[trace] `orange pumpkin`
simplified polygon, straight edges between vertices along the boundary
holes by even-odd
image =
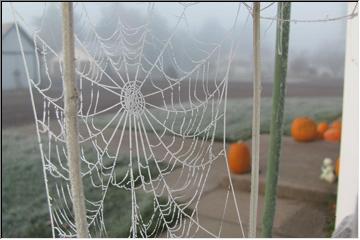
[[[339,174],[339,169],[340,165],[339,167],[340,162],[339,164],[339,158],[338,158],[335,163],[335,173],[338,178]]]
[[[337,128],[331,128],[326,131],[325,130],[324,136],[324,140],[332,142],[339,142],[341,138],[341,131]]]
[[[301,117],[294,120],[293,120],[291,128],[291,134],[293,138],[297,141],[304,142],[312,141],[316,139],[318,135],[317,130],[317,126],[315,122],[311,119],[307,117]]]
[[[337,120],[335,121],[331,124],[331,128],[333,128],[337,129],[341,131],[341,125],[342,127],[341,122],[341,120]]]
[[[230,147],[228,153],[228,160],[229,166],[231,171],[239,174],[249,172],[251,168],[251,157],[250,152],[248,147],[244,142],[240,141],[238,142],[230,145]]]
[[[318,123],[317,127],[318,137],[321,139],[323,139],[324,132],[329,128],[328,124],[325,122],[322,122]]]

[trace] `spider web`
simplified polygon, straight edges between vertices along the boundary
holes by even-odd
[[[237,25],[239,9],[235,9],[234,24],[219,43],[209,43],[201,41],[189,31],[184,31],[197,51],[191,51],[180,47],[173,38],[181,29],[188,29],[187,11],[197,4],[179,3],[182,10],[173,29],[163,39],[153,33],[152,25],[155,3],[148,3],[146,21],[140,25],[130,26],[118,19],[115,30],[110,36],[104,37],[97,33],[83,3],[76,3],[74,12],[80,12],[79,29],[75,34],[76,74],[80,99],[78,112],[81,173],[85,188],[87,223],[92,237],[108,237],[106,217],[106,197],[114,191],[127,190],[131,196],[131,204],[127,210],[131,212],[130,237],[154,237],[165,231],[167,237],[192,237],[201,231],[211,237],[219,237],[222,233],[222,223],[230,201],[235,209],[241,236],[245,236],[226,160],[225,143],[215,143],[216,132],[225,132],[225,114],[228,78],[235,45],[233,35]],[[62,53],[54,50],[50,43],[40,37],[41,27],[33,32],[38,76],[38,81],[33,80],[26,65],[34,110],[50,213],[53,235],[60,237],[75,237],[76,233],[72,205],[65,138],[63,78]],[[214,174],[214,167],[216,162],[221,162],[224,172],[229,178],[229,185],[225,187],[227,194],[217,206],[222,209],[218,230],[203,226],[198,210],[201,203],[201,198],[209,189],[207,182]],[[152,196],[153,205],[151,217],[144,219],[139,195]],[[22,19],[14,9],[14,16]]]
[[[98,33],[83,3],[74,3],[77,15],[75,39],[76,74],[80,99],[78,113],[81,156],[81,172],[85,188],[87,218],[91,237],[113,236],[107,232],[112,223],[107,221],[109,214],[108,205],[115,205],[105,199],[115,192],[126,191],[132,196],[127,210],[131,212],[130,216],[129,237],[154,237],[165,231],[167,237],[191,237],[200,232],[209,237],[221,237],[226,212],[235,210],[239,227],[239,236],[245,236],[226,160],[225,142],[217,143],[215,137],[225,133],[227,88],[230,68],[236,47],[235,36],[240,5],[238,9],[234,9],[234,24],[222,38],[221,42],[211,43],[200,40],[189,29],[188,11],[201,4],[197,3],[176,3],[182,10],[173,29],[162,37],[155,33],[152,26],[155,9],[155,3],[148,3],[145,21],[137,25],[129,25],[118,15],[114,32],[105,37]],[[45,181],[53,236],[66,237],[76,237],[76,232],[72,207],[65,141],[66,134],[64,121],[63,94],[62,54],[48,40],[57,38],[52,31],[46,32],[50,37],[46,39],[40,36],[45,20],[45,9],[39,29],[31,31],[35,47],[37,78],[30,73],[28,62],[23,55],[35,118]],[[215,177],[219,163],[229,180],[229,186],[223,186],[228,192],[215,207],[221,209],[217,228],[206,226],[199,214],[203,196],[213,189],[208,179]],[[350,19],[358,15],[358,4],[350,15],[312,19],[290,19],[294,23],[326,22]],[[149,217],[145,217],[141,199],[144,194],[152,197],[152,211]],[[23,52],[18,24],[31,28],[18,12],[13,8],[21,51]],[[179,34],[192,44],[191,51],[175,39]],[[276,17],[260,16],[263,20],[272,20],[264,32],[267,32],[275,20],[283,20]],[[250,5],[242,3],[247,9],[250,17],[252,10]],[[118,198],[119,205],[125,205],[124,199]],[[270,7],[275,3],[268,3],[261,11]],[[119,218],[125,217],[119,213]],[[61,16],[59,8],[57,14]]]

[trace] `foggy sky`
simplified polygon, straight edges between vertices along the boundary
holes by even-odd
[[[291,41],[290,45],[299,50],[311,50],[320,46],[325,42],[332,41],[338,41],[341,34],[344,34],[344,25],[345,21],[338,21],[327,23],[302,23],[292,24],[290,37]],[[234,19],[238,3],[232,3],[227,2],[223,3],[201,3],[192,7],[187,10],[187,17],[191,21],[191,25],[195,30],[200,28],[202,24],[212,18],[216,19],[218,22],[226,28],[230,27]],[[346,11],[346,3],[337,2],[331,3],[327,2],[319,3],[311,3],[297,2],[292,4],[292,19],[313,19],[330,17],[344,15]],[[174,24],[177,20],[177,16],[180,15],[182,7],[176,3],[163,3],[157,2],[154,9],[167,20],[170,26]],[[14,3],[15,8],[23,16],[25,20],[35,17],[41,16],[45,3],[29,3],[21,2],[19,3]],[[101,13],[101,7],[109,3],[85,3],[88,12],[93,18],[95,24]],[[14,21],[9,3],[2,2],[2,22]],[[124,5],[146,12],[147,3],[126,3]],[[270,17],[276,15],[276,3],[262,12],[262,15]],[[247,11],[243,5],[240,14],[240,23],[244,24],[248,15]],[[262,20],[262,26],[264,30],[272,22],[269,20]],[[274,30],[275,23],[267,33],[270,36]],[[263,8],[270,3],[262,3]],[[251,19],[248,19],[248,24],[251,23]]]
[[[297,77],[298,73],[293,74],[292,70],[302,72],[313,72],[314,64],[325,64],[326,68],[338,67],[339,76],[342,76],[343,66],[342,66],[345,42],[345,28],[346,20],[339,21],[315,23],[292,23],[290,33],[289,58],[290,76]],[[233,24],[236,14],[238,6],[238,2],[226,2],[222,3],[199,3],[194,6],[189,7],[186,12],[186,17],[189,23],[191,31],[197,32],[203,30],[204,26],[219,25],[225,29],[230,29]],[[316,19],[322,19],[341,16],[346,14],[347,3],[337,2],[323,2],[319,3],[307,2],[297,2],[292,4],[291,18],[299,20]],[[248,56],[251,56],[252,48],[252,20],[246,7],[241,4],[238,26],[236,30],[241,42],[244,42],[243,48],[239,50],[239,55],[243,54],[243,58],[251,62]],[[273,62],[273,52],[275,44],[275,29],[276,21],[264,20],[261,21],[261,28],[264,57],[270,59],[268,64],[263,66],[268,68],[270,74]],[[155,5],[155,12],[167,21],[162,24],[166,24],[169,29],[173,29],[183,9],[179,3],[157,2]],[[32,23],[34,18],[38,18],[42,16],[45,3],[32,3],[20,2],[13,5],[27,23]],[[108,3],[83,3],[94,25],[101,19],[104,9]],[[141,3],[122,3],[126,8],[135,10],[145,16],[148,5],[145,1]],[[9,3],[2,3],[2,21],[7,22],[14,21]],[[275,17],[278,4],[274,4],[263,11],[260,15],[268,17]],[[81,5],[74,3],[75,13]],[[266,7],[270,3],[262,3],[261,8]],[[210,26],[207,33],[214,34]],[[305,74],[299,78],[309,78]]]

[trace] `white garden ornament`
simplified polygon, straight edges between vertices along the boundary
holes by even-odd
[[[330,183],[332,183],[336,180],[335,169],[333,165],[333,161],[329,158],[325,158],[323,162],[323,164],[321,168],[321,174],[320,179],[324,180]]]

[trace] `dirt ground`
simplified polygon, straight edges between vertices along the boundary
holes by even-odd
[[[34,121],[34,117],[33,112],[30,95],[28,89],[19,89],[21,90],[2,91],[2,127],[5,128],[12,126],[17,126],[30,123]],[[315,83],[311,82],[305,83],[287,83],[287,97],[321,97],[342,96],[343,89],[342,82],[327,82],[323,82]],[[252,96],[252,84],[248,82],[229,82],[228,93],[228,98],[246,98]],[[113,94],[100,93],[101,97],[98,108],[105,108],[119,101],[119,97]],[[146,101],[154,105],[161,105],[166,104],[159,93],[146,99]],[[43,110],[43,99],[39,94],[35,94],[34,99],[37,109],[38,116]],[[272,93],[272,83],[264,83],[263,86],[262,97],[270,97]],[[188,97],[188,91],[181,91],[179,99],[182,101],[186,101]],[[144,94],[148,93],[154,90],[145,84],[144,89]],[[60,96],[60,91],[52,91],[51,96]],[[190,86],[186,83],[180,88],[187,88]],[[198,97],[202,95],[201,91],[199,89]],[[210,90],[214,88],[214,86],[209,86]],[[174,90],[174,95],[179,94]],[[84,102],[86,102],[86,97],[84,97]],[[90,106],[83,105],[85,108]],[[164,97],[165,97],[170,93],[168,92]]]

